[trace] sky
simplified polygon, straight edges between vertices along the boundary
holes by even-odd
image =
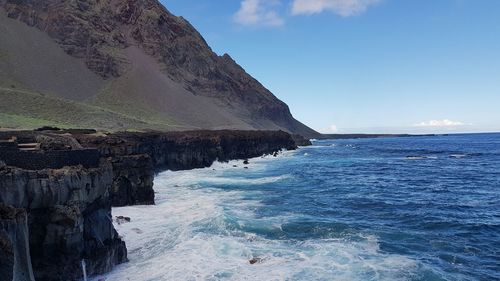
[[[216,0],[160,0],[171,12],[187,19],[203,36],[217,55],[228,53],[247,71],[278,97],[289,105],[293,115],[303,123],[323,133],[440,133],[500,131],[500,1],[494,0]]]

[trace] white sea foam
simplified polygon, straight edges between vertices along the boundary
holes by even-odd
[[[408,156],[404,159],[411,160],[421,160],[430,159],[435,160],[439,158],[436,156]]]
[[[234,169],[234,163],[219,163],[210,168],[190,171],[166,172],[159,175],[155,180],[155,189],[157,193],[157,206],[136,206],[113,209],[113,216],[126,216],[131,218],[131,222],[114,226],[127,244],[130,262],[119,266],[111,273],[103,277],[109,281],[128,280],[139,281],[170,280],[180,281],[185,280],[406,280],[418,265],[413,261],[405,256],[382,254],[376,237],[369,236],[359,241],[347,241],[343,239],[318,239],[303,241],[268,239],[251,232],[244,231],[250,224],[252,229],[259,228],[264,231],[281,230],[282,225],[293,219],[293,213],[267,218],[258,218],[255,213],[255,209],[264,207],[260,201],[247,199],[244,191],[239,191],[216,188],[210,185],[229,184],[238,184],[245,185],[269,183],[286,179],[292,176],[245,179],[241,177],[227,179],[221,177]],[[268,159],[258,159],[250,160],[250,171],[264,167]],[[251,258],[259,258],[261,262],[250,264]]]

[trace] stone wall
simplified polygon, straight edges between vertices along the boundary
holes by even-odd
[[[59,169],[68,166],[72,166],[81,165],[87,168],[96,167],[99,165],[100,156],[99,151],[92,149],[69,150],[51,151],[22,151],[9,149],[7,150],[0,148],[0,160],[8,165],[30,170],[51,169]]]

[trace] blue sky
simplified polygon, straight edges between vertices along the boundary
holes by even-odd
[[[219,0],[161,0],[170,11],[187,19],[198,29],[217,54],[228,53],[253,76],[289,105],[295,117],[318,131],[345,133],[357,132],[376,133],[398,133],[500,131],[500,1],[494,0]]]

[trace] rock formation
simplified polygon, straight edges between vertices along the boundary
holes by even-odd
[[[114,180],[112,192],[113,206],[121,206],[139,204],[154,204],[153,178],[155,172],[166,170],[181,170],[208,167],[216,161],[227,161],[235,159],[245,159],[266,154],[271,154],[282,149],[287,149],[291,150],[297,148],[294,140],[288,133],[276,131],[192,131],[190,132],[147,133],[118,133],[105,136],[83,135],[73,135],[83,147],[98,149],[103,157],[109,157],[114,168]]]
[[[33,281],[34,277],[32,269],[29,242],[28,220],[26,211],[2,204],[0,204],[0,276],[2,276],[2,280],[25,281]]]
[[[30,275],[29,266],[31,262],[35,280],[76,280],[82,277],[81,260],[86,260],[88,274],[106,273],[115,265],[127,260],[125,243],[119,238],[112,224],[111,207],[109,192],[113,177],[111,165],[104,160],[99,167],[87,169],[81,166],[67,167],[55,170],[48,169],[35,171],[6,166],[0,169],[0,202],[8,207],[2,208],[11,211],[2,211],[0,222],[2,234],[0,240],[7,253],[13,253],[14,259],[13,265],[1,263],[0,271],[13,272],[14,278],[5,280],[33,280],[26,277]],[[29,248],[25,243],[29,236]],[[23,274],[26,278],[19,278]]]

